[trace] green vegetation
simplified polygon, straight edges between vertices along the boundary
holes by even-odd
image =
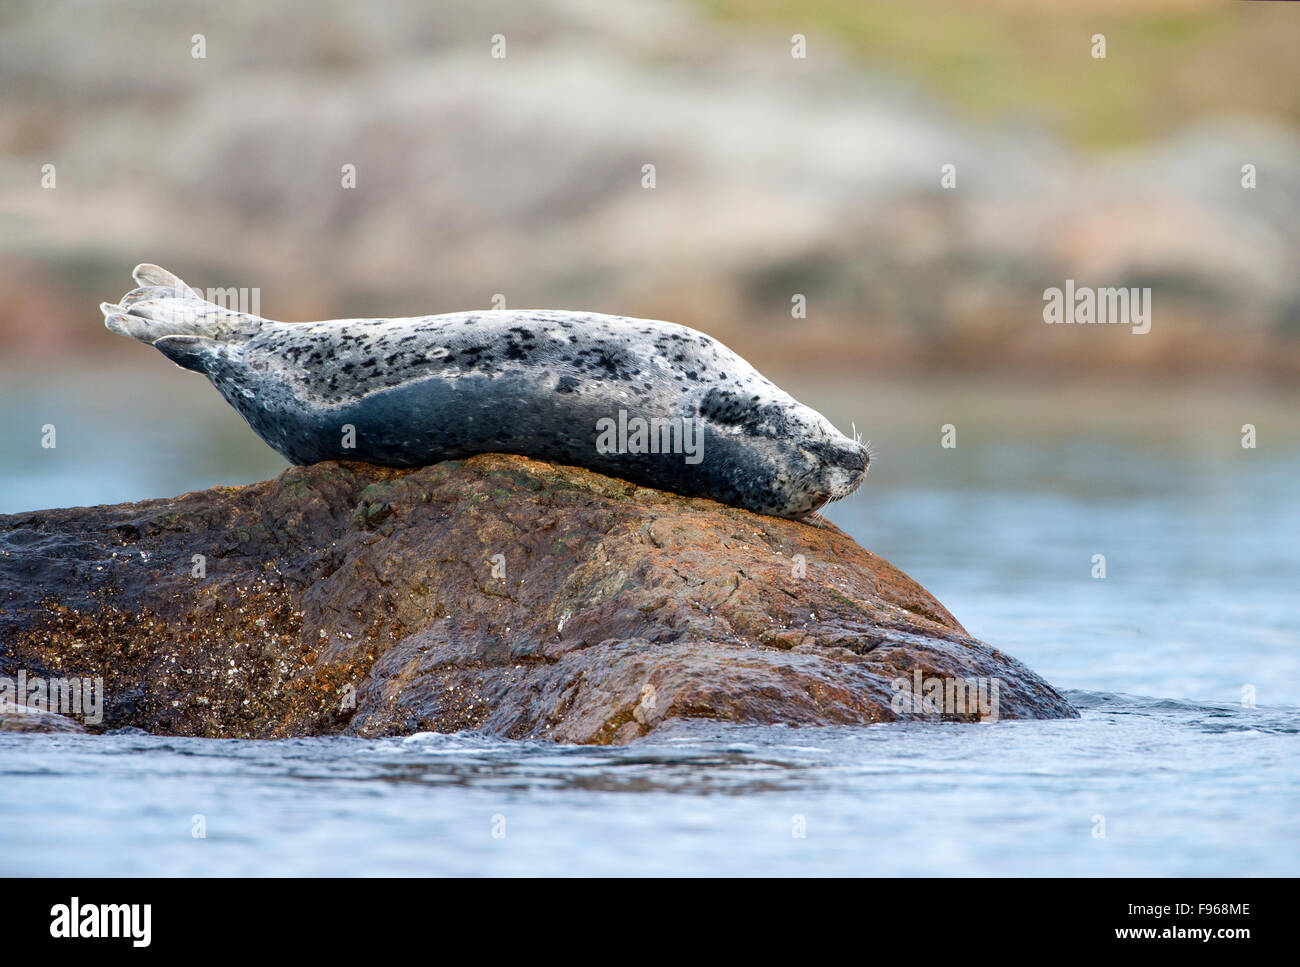
[[[1300,12],[1289,4],[1206,3],[1199,0],[1167,0],[1146,7],[1087,0],[1023,3],[960,0],[695,0],[720,20],[758,30],[781,29],[784,44],[794,32],[807,35],[810,58],[819,47],[834,46],[869,68],[908,80],[978,121],[1040,121],[1052,125],[1078,144],[1100,147],[1121,146],[1170,132],[1201,117],[1223,114],[1265,114],[1292,124],[1300,123],[1300,59],[1294,54],[1300,35]],[[1098,33],[1106,35],[1106,60],[1091,57],[1091,37]]]

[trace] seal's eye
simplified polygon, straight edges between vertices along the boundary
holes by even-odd
[[[803,452],[819,462],[835,464],[839,462],[837,458],[839,450],[833,444],[820,441],[809,441],[802,444],[801,448]]]
[[[836,476],[842,475],[849,479],[859,481],[865,475],[870,459],[869,453],[866,448],[850,441],[838,442],[809,441],[802,444],[800,450],[824,472]]]

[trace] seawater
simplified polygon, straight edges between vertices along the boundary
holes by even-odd
[[[1296,875],[1300,869],[1300,634],[1296,619],[1300,566],[1300,458],[1287,436],[1261,424],[1261,448],[1242,450],[1236,431],[1255,409],[1225,403],[1172,435],[1140,408],[1125,423],[1071,429],[1070,419],[1026,428],[1022,410],[976,414],[957,397],[958,447],[938,447],[943,403],[918,389],[910,398],[918,413],[884,413],[877,460],[862,494],[831,509],[832,520],[930,589],[973,634],[1011,653],[1065,692],[1082,717],[1068,721],[885,725],[859,729],[732,726],[682,721],[624,748],[561,747],[468,734],[373,740],[326,738],[260,742],[169,738],[130,733],[77,737],[0,735],[0,873],[15,874],[1053,874]],[[29,389],[5,419],[11,440],[47,410],[64,422],[57,456],[8,449],[0,510],[127,499],[264,477],[275,468],[215,400],[205,445],[180,436],[172,424],[120,414],[92,426],[69,389]],[[1096,554],[1105,557],[1105,578],[1094,577]],[[1041,408],[1066,405],[1048,392]]]

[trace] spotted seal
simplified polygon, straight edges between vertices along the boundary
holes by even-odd
[[[821,414],[793,399],[716,339],[678,324],[582,312],[539,310],[472,311],[410,318],[281,323],[216,305],[168,271],[145,263],[133,271],[138,286],[118,303],[102,303],[108,329],[153,345],[179,366],[204,374],[263,440],[296,465],[331,459],[351,459],[406,468],[486,452],[512,453],[580,466],[656,488],[711,499],[766,514],[797,519],[858,489],[867,471],[870,453],[858,440],[844,436]]]

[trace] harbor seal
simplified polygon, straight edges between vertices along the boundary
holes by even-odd
[[[404,318],[282,323],[219,306],[167,271],[145,263],[133,271],[138,286],[118,303],[101,304],[108,329],[152,345],[181,367],[204,374],[264,441],[296,465],[341,458],[406,468],[487,452],[513,453],[587,468],[654,488],[711,499],[765,514],[798,519],[857,490],[871,462],[867,447],[841,433],[822,415],[792,398],[717,340],[680,324],[590,313],[549,310],[491,310]]]

